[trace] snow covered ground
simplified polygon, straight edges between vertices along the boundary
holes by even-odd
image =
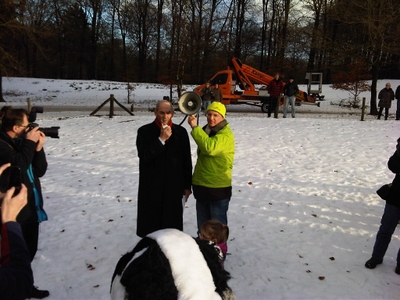
[[[391,182],[394,176],[387,168],[387,160],[395,150],[396,141],[400,134],[400,122],[394,120],[396,101],[393,101],[390,118],[386,122],[366,114],[364,122],[360,121],[361,110],[342,108],[332,104],[348,97],[347,93],[323,86],[325,100],[320,106],[297,106],[296,118],[267,118],[259,108],[241,105],[228,107],[227,118],[235,135],[236,149],[233,173],[233,194],[228,215],[230,228],[229,253],[225,266],[233,277],[229,283],[240,300],[272,299],[400,299],[400,276],[394,273],[397,252],[400,246],[400,231],[396,230],[382,265],[373,270],[365,269],[364,264],[370,257],[385,202],[374,193],[382,184]],[[43,127],[60,126],[60,139],[47,138],[45,148],[49,164],[48,171],[41,181],[49,220],[41,225],[39,249],[33,264],[36,285],[51,292],[49,299],[108,299],[111,277],[118,259],[138,242],[139,238],[135,235],[138,176],[138,160],[135,142],[137,129],[144,124],[153,121],[154,115],[147,109],[169,92],[168,87],[154,84],[135,84],[128,104],[126,84],[113,82],[19,78],[3,78],[3,90],[7,105],[26,106],[26,98],[30,98],[32,105],[45,106],[45,112],[38,115],[37,122]],[[133,117],[121,110],[111,119],[107,113],[108,105],[93,118],[88,113],[109,98],[110,94],[129,109],[132,103],[138,108]],[[191,195],[184,213],[184,232],[196,236],[195,200]],[[191,138],[193,165],[196,161],[196,146]],[[179,124],[185,116],[178,112],[173,119]],[[395,90],[400,81],[389,80]],[[379,83],[378,89],[384,88],[385,80]],[[200,117],[200,124],[206,123],[205,117]],[[360,97],[370,98],[368,92]],[[182,124],[189,131],[187,121]]]

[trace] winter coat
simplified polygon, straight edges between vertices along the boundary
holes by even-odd
[[[22,225],[39,222],[36,209],[33,185],[29,179],[27,171],[31,164],[34,177],[34,183],[39,194],[42,200],[41,186],[39,178],[45,175],[48,166],[45,153],[43,147],[41,151],[36,151],[36,143],[30,140],[24,139],[13,140],[7,133],[1,132],[0,135],[0,166],[7,163],[11,163],[11,165],[20,167],[21,171],[21,180],[28,190],[28,204],[22,209],[17,218],[17,221]]]
[[[201,92],[201,96],[203,101],[211,101],[213,97],[213,89],[210,87],[206,87],[204,88],[203,88]]]
[[[380,100],[378,104],[378,107],[389,108],[391,107],[391,101],[394,100],[394,93],[392,89],[391,88],[387,89],[388,88],[384,88],[379,92],[378,96],[378,100],[379,98]]]
[[[399,85],[396,90],[395,94],[395,98],[399,100],[400,100],[400,85]]]
[[[284,95],[289,96],[289,97],[295,95],[299,90],[298,85],[294,82],[288,82],[284,87]]]
[[[31,266],[31,258],[24,239],[22,233],[20,224],[13,222],[7,222],[1,226],[1,244],[0,291],[1,299],[25,299],[29,298],[33,283],[33,276]]]
[[[268,91],[271,97],[279,97],[283,92],[284,84],[282,80],[280,79],[277,80],[275,79],[271,81],[268,86]]]
[[[172,123],[172,136],[163,144],[159,139],[160,129],[155,122],[142,126],[138,130],[136,143],[139,159],[139,178],[137,224],[137,235],[142,237],[156,230],[167,228],[175,228],[179,230],[183,230],[183,221],[182,217],[183,211],[182,200],[185,189],[191,190],[192,168],[191,153],[188,133],[184,127]]]
[[[395,192],[394,194],[398,195],[397,203],[399,207],[400,205],[400,156],[397,151],[389,158],[388,165],[388,167],[395,175],[396,173],[395,177],[392,182],[392,187],[391,187]]]
[[[222,90],[218,88],[214,88],[213,91],[214,98],[213,99],[214,101],[221,102],[221,101],[223,97]]]
[[[198,147],[198,157],[193,176],[193,185],[201,186],[209,188],[223,188],[230,187],[232,179],[232,172],[234,157],[234,136],[228,123],[224,119],[226,125],[214,134],[212,132],[209,134],[199,126],[193,128],[191,134]]]

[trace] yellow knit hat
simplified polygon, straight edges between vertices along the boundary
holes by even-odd
[[[214,111],[218,112],[223,118],[225,118],[226,110],[226,109],[225,105],[220,102],[214,101],[216,102],[212,102],[207,108],[207,112],[211,110]]]

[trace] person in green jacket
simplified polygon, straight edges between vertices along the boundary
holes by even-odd
[[[232,193],[232,172],[234,157],[234,136],[229,124],[225,118],[226,110],[225,105],[219,102],[212,102],[207,109],[207,125],[202,128],[198,126],[196,116],[192,115],[188,117],[188,122],[192,129],[191,134],[198,147],[197,153],[198,157],[193,174],[192,181],[193,194],[196,200],[197,223],[199,232],[203,223],[209,220],[217,220],[223,224],[228,224],[227,213]]]

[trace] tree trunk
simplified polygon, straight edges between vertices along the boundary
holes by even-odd
[[[2,83],[2,79],[3,75],[2,77],[1,68],[0,71],[0,102],[6,102],[3,97]]]

